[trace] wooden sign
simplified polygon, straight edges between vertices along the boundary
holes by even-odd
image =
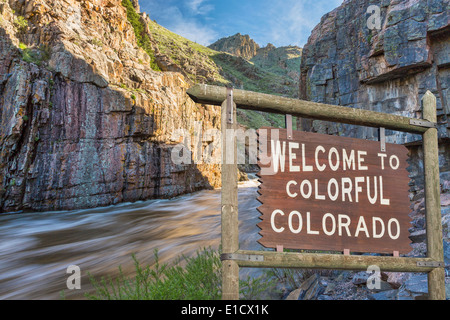
[[[408,149],[402,145],[386,144],[386,150],[382,152],[380,142],[295,131],[291,139],[287,138],[287,130],[268,128],[263,128],[257,131],[261,150],[259,162],[260,170],[259,201],[263,204],[258,209],[261,213],[260,233],[263,237],[258,241],[267,248],[275,248],[280,245],[285,248],[333,251],[343,251],[381,253],[407,253],[411,251],[409,235],[410,222],[409,179],[407,169]]]

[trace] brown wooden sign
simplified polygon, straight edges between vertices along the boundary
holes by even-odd
[[[295,131],[291,139],[287,138],[287,130],[270,128],[263,128],[258,131],[259,143],[261,149],[259,163],[261,170],[259,174],[261,184],[259,190],[260,196],[258,200],[263,204],[258,209],[261,213],[260,233],[263,237],[258,241],[267,248],[275,248],[281,244],[284,248],[335,251],[343,251],[347,249],[354,252],[390,253],[396,252],[407,253],[411,251],[409,235],[410,221],[410,203],[408,193],[409,179],[407,169],[408,149],[402,145],[386,144],[386,150],[382,152],[380,142]]]

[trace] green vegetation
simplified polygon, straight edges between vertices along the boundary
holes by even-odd
[[[93,45],[98,46],[96,47],[101,47],[103,46],[103,42],[100,40],[96,38],[92,39],[88,41]]]
[[[38,48],[31,48],[29,47],[25,44],[21,42],[19,45],[20,50],[21,48],[22,58],[23,60],[29,63],[33,63],[39,66],[41,66],[43,62],[47,61],[50,59],[51,55],[51,49],[47,46],[42,45]]]
[[[265,54],[257,55],[250,61],[260,68],[270,73],[278,75],[284,77],[285,81],[287,80],[294,83],[298,86],[298,74],[300,70],[301,60],[301,55],[302,49],[294,46],[289,46],[285,47],[275,48],[269,51]]]
[[[151,60],[150,62],[150,66],[153,70],[157,71],[161,71],[159,67],[156,62],[152,48],[149,36],[146,34],[144,25],[141,21],[140,16],[136,11],[133,5],[130,0],[122,0],[122,4],[127,10],[127,18],[133,27],[136,38],[139,46],[149,55]]]
[[[219,52],[213,50],[191,41],[179,35],[174,33],[152,21],[150,21],[148,25],[153,38],[158,47],[160,53],[168,58],[183,71],[183,74],[187,77],[194,83],[206,83],[227,86],[230,82],[222,76],[220,67],[215,63],[211,57]]]
[[[165,57],[165,62],[168,70],[179,71],[193,83],[204,83],[222,86],[232,86],[239,89],[271,94],[278,94],[290,97],[296,97],[298,90],[298,80],[292,79],[287,70],[300,70],[300,60],[299,49],[295,47],[285,47],[270,54],[270,59],[262,58],[251,61],[225,53],[216,51],[187,39],[159,25],[154,21],[148,21],[148,27],[152,36],[152,41],[146,32],[144,23],[132,4],[130,0],[122,0],[122,5],[126,8],[128,20],[132,26],[139,46],[145,50],[151,58],[151,69],[160,70],[155,60],[153,50],[156,45],[159,53]],[[284,115],[270,114],[246,110],[240,110],[238,114],[238,120],[243,126],[256,129],[264,126],[285,127]],[[278,59],[286,60],[286,66],[272,62]]]
[[[282,94],[289,97],[297,96],[297,86],[293,81],[291,85],[286,85],[286,77],[281,75],[281,72],[275,73],[269,71],[253,63],[230,54],[216,51],[189,40],[168,30],[154,22],[149,22],[149,28],[161,54],[169,58],[172,62],[183,70],[185,75],[194,83],[204,83],[222,86],[227,86],[231,85],[236,88],[258,92],[273,94]],[[246,127],[255,129],[265,126],[285,127],[284,116],[273,114],[268,114],[246,110],[239,110],[238,117],[238,121]],[[296,59],[294,63],[300,63]]]
[[[102,278],[98,281],[91,277],[91,282],[95,288],[96,292],[92,294],[87,294],[87,298],[95,300],[215,300],[220,299],[221,267],[221,263],[218,253],[210,249],[205,249],[190,259],[185,257],[185,267],[181,267],[181,259],[179,259],[175,265],[171,266],[159,263],[158,251],[155,251],[155,263],[154,268],[146,267],[142,267],[134,255],[133,257],[136,273],[134,277],[130,278],[125,277],[120,267],[119,270],[119,276],[116,280]]]
[[[285,116],[271,113],[267,113],[249,110],[243,110],[239,109],[237,113],[237,117],[240,124],[248,128],[254,129],[258,129],[262,127],[268,127],[285,128]]]
[[[119,276],[115,279],[102,277],[99,281],[90,275],[90,279],[95,291],[85,296],[89,299],[94,300],[221,300],[221,286],[222,278],[219,252],[208,248],[197,252],[196,256],[178,258],[174,265],[162,264],[159,261],[158,251],[155,249],[155,263],[153,267],[141,265],[134,255],[135,275],[127,278],[119,266]],[[275,285],[275,279],[269,280],[265,277],[254,279],[249,278],[240,282],[241,296],[245,299],[257,299],[262,297],[266,290],[272,289]]]
[[[28,22],[23,16],[19,16],[15,18],[14,23],[15,26],[19,32],[23,33],[27,30],[28,26]]]

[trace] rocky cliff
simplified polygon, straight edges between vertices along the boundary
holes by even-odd
[[[421,1],[386,1],[376,2],[366,1],[346,1],[338,8],[324,16],[320,24],[314,29],[304,50],[301,68],[301,83],[300,90],[302,98],[323,102],[398,114],[415,117],[421,115],[420,99],[427,90],[431,90],[437,97],[441,137],[448,137],[448,125],[447,116],[450,112],[449,98],[450,76],[449,78],[450,9],[448,0]],[[352,133],[349,130],[358,131],[360,137],[374,137],[373,130],[358,129],[347,126],[338,128],[329,125],[319,128],[319,122],[314,128],[320,131]],[[367,13],[369,5],[379,4],[380,29],[370,24],[374,12]],[[391,140],[401,143],[413,141],[416,137],[390,132]]]
[[[152,51],[139,36],[145,35],[146,30],[137,32],[121,0],[35,0],[31,1],[1,0],[0,7],[0,212],[27,210],[55,210],[94,207],[158,197],[169,197],[219,185],[220,171],[217,165],[174,165],[170,158],[173,147],[178,141],[173,139],[173,132],[179,128],[194,128],[194,121],[202,121],[203,129],[218,128],[221,114],[217,108],[194,104],[185,93],[190,84],[182,74],[175,72],[157,72],[152,70]]]
[[[300,94],[303,99],[406,116],[421,119],[421,99],[428,89],[436,96],[439,131],[442,220],[445,239],[450,239],[450,204],[448,200],[450,193],[450,11],[450,0],[407,0],[365,1],[347,0],[339,7],[324,16],[319,24],[315,27],[303,52],[301,68]],[[423,254],[426,250],[425,240],[425,213],[423,187],[423,159],[420,136],[387,130],[387,142],[406,144],[410,150],[410,165],[412,212],[413,224],[410,230],[414,248]],[[356,137],[366,139],[378,139],[378,133],[376,129],[318,121],[301,120],[300,125],[306,130],[324,133]],[[376,5],[379,10],[367,10],[372,5]],[[377,26],[377,12],[379,18]]]
[[[387,1],[376,2],[366,1],[345,1],[340,7],[325,15],[319,25],[313,30],[308,42],[303,51],[300,92],[301,98],[326,103],[397,114],[412,117],[421,117],[421,98],[428,89],[437,96],[437,110],[441,142],[442,174],[443,180],[450,180],[450,146],[444,141],[449,138],[450,88],[450,4],[448,0]],[[303,127],[308,130],[332,134],[339,134],[371,139],[377,139],[377,129],[327,123],[319,121],[303,121]],[[413,143],[420,140],[420,136],[397,132],[387,130],[387,140],[396,143]],[[378,11],[367,10],[373,4],[377,5]],[[379,26],[375,21],[379,12]],[[412,150],[414,154],[421,150]]]
[[[446,265],[449,261],[450,221],[450,22],[450,1],[446,0],[346,0],[341,6],[322,17],[321,22],[316,26],[303,50],[301,67],[300,98],[308,100],[401,115],[416,118],[422,118],[421,99],[428,89],[436,96],[439,129],[441,193],[441,208],[445,257]],[[348,273],[347,277],[329,277],[324,294],[315,298],[320,299],[354,299],[403,300],[423,299],[428,293],[426,275],[406,273],[382,273],[381,288],[374,293],[366,292],[366,272],[358,273]],[[426,208],[423,189],[423,157],[420,136],[387,130],[387,141],[407,145],[410,151],[410,190],[412,226],[409,230],[413,248],[408,256],[426,256]],[[302,119],[299,124],[305,130],[336,135],[351,136],[366,139],[378,139],[377,129]],[[446,291],[450,288],[446,277]]]

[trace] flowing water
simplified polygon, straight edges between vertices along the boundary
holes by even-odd
[[[183,254],[188,256],[203,248],[210,247],[217,249],[220,242],[220,190],[208,190],[167,200],[155,200],[93,209],[70,211],[35,213],[9,214],[0,215],[0,299],[61,299],[62,291],[66,299],[84,299],[84,293],[92,289],[88,273],[97,278],[117,275],[120,265],[126,275],[134,270],[133,253],[142,264],[152,264],[154,260],[154,250],[159,249],[160,262],[171,261]],[[259,229],[256,225],[259,221],[256,180],[251,180],[240,185],[239,191],[240,249],[260,250],[261,246],[257,242]],[[66,269],[71,265],[78,265],[81,271],[81,290],[67,290],[66,281],[71,274]]]

